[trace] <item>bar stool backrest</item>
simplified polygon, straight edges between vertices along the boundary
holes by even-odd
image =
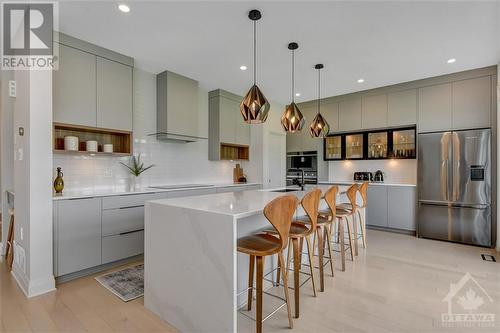
[[[333,217],[337,216],[336,215],[336,199],[338,192],[338,186],[332,186],[325,192],[324,197],[324,199],[328,206],[331,211]]]
[[[281,250],[287,246],[289,235],[290,228],[292,220],[295,214],[296,209],[298,204],[298,198],[294,195],[285,195],[274,199],[265,206],[264,210],[264,214],[267,219],[271,223],[278,233],[279,238],[281,242]]]
[[[311,223],[311,227],[310,232],[312,232],[316,230],[317,221],[319,206],[321,195],[321,189],[313,189],[304,195],[301,201],[301,204],[309,219]]]
[[[358,206],[361,208],[365,208],[367,205],[367,190],[370,182],[366,181],[359,185],[358,189],[361,195],[363,202],[362,206]]]
[[[358,185],[356,184],[354,184],[350,186],[346,192],[348,198],[352,208],[351,214],[354,214],[356,210],[357,206],[356,194],[358,190]]]

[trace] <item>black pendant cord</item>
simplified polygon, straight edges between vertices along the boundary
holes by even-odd
[[[319,115],[321,111],[320,110],[320,98],[321,86],[320,73],[321,69],[318,69],[318,113]]]
[[[254,61],[253,71],[254,79],[254,85],[256,85],[256,22],[254,19],[253,24],[253,33],[254,37],[253,42],[253,47],[254,55],[253,53]]]
[[[292,76],[291,83],[291,93],[292,103],[294,103],[294,96],[295,98],[294,90],[295,84],[294,67],[294,50],[292,50],[292,62],[291,67],[292,65],[292,72],[291,70]]]

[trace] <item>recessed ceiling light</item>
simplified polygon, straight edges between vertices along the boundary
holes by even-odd
[[[243,65],[241,67],[240,65],[240,70],[244,71],[247,70],[247,66]]]
[[[364,83],[365,80],[362,78],[361,78],[356,81],[359,83]]]
[[[452,59],[448,59],[447,62],[449,64],[457,62],[456,61],[456,59],[454,58],[450,58]]]
[[[295,96],[298,97],[302,95],[300,93],[296,93]]]
[[[130,11],[130,7],[128,5],[124,4],[120,4],[118,7],[119,10],[125,13],[131,12]]]

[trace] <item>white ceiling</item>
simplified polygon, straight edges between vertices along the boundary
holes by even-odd
[[[117,10],[117,1],[72,1],[59,3],[60,31],[135,58],[137,67],[156,73],[167,69],[198,80],[209,89],[221,88],[243,95],[252,83],[252,23],[247,17],[249,9],[261,9],[263,17],[258,23],[258,84],[269,99],[283,103],[290,102],[290,54],[287,48],[288,42],[295,41],[300,44],[296,53],[296,91],[302,94],[297,100],[302,101],[314,99],[317,95],[317,74],[313,68],[316,63],[324,63],[322,96],[330,96],[454,72],[497,64],[500,59],[500,1],[476,2],[379,2],[316,2],[306,1],[216,2],[126,1],[132,10],[126,15]],[[445,62],[450,58],[458,59],[453,65]],[[249,66],[246,72],[238,68],[243,64]],[[358,84],[357,78],[364,78],[366,83]]]

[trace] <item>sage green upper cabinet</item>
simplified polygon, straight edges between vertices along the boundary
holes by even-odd
[[[362,122],[361,97],[356,99],[348,100],[339,102],[339,131],[347,131],[358,130],[361,128]]]
[[[452,101],[453,105],[453,112],[452,121],[454,129],[464,129],[490,127],[491,125],[491,76],[486,76],[484,77],[470,79],[454,82],[452,87],[453,91],[453,97]]]
[[[387,126],[387,108],[388,110],[387,101],[387,94],[381,94],[383,95],[367,96],[362,98],[362,128],[364,129],[379,128]]]
[[[220,160],[220,147],[221,143],[230,145],[245,146],[250,146],[250,125],[244,122],[240,112],[240,105],[242,97],[220,89],[209,92],[209,160]]]
[[[95,127],[96,121],[96,56],[65,45],[59,45],[59,69],[53,72],[53,121],[61,123]]]
[[[132,74],[132,67],[100,57],[97,57],[97,127],[102,128],[132,131]]]
[[[325,104],[321,104],[321,112],[323,116],[327,121],[330,126],[330,132],[335,132],[339,130],[339,108],[338,103],[323,103]]]
[[[389,93],[388,96],[388,126],[413,125],[417,123],[417,89],[410,89],[401,91]]]
[[[419,104],[418,108],[419,112],[419,121],[418,132],[428,132],[444,130],[450,130],[452,127],[452,84],[449,83],[420,88],[419,91]]]

